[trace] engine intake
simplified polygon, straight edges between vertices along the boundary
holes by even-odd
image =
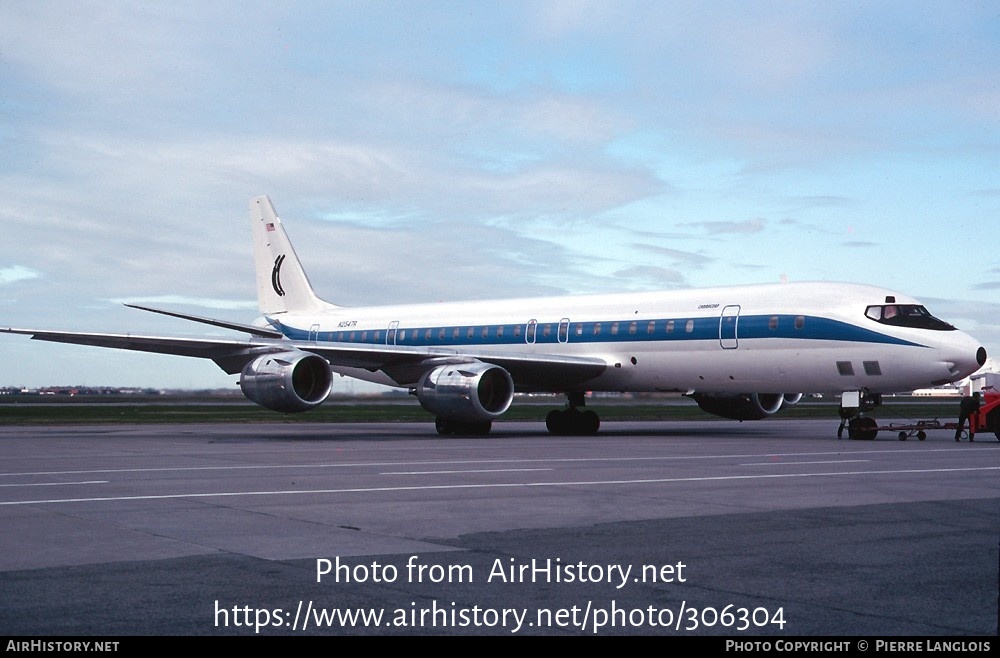
[[[257,404],[276,411],[287,413],[305,412],[323,403],[329,394],[332,384],[332,374],[326,360],[315,354],[299,351],[263,355],[246,365],[242,370],[240,386],[245,396]]]
[[[796,404],[801,399],[802,394],[756,393],[736,394],[714,394],[696,393],[691,395],[701,409],[709,413],[726,418],[737,420],[757,420],[769,417],[784,407]]]
[[[480,362],[439,366],[420,377],[416,391],[417,398],[424,409],[442,418],[464,422],[492,421],[508,409],[513,399],[514,385],[510,374],[502,367]]]

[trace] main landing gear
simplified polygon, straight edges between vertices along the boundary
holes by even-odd
[[[600,425],[599,416],[592,410],[581,411],[580,408],[585,407],[585,398],[582,392],[567,393],[568,405],[566,409],[553,410],[548,413],[546,419],[546,427],[551,434],[560,436],[577,435],[593,435],[598,432]]]

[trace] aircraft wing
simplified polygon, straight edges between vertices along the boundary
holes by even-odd
[[[253,337],[246,339],[212,339],[75,332],[10,328],[0,328],[0,332],[28,335],[34,340],[83,345],[210,359],[228,374],[239,374],[245,365],[261,354],[298,350],[320,355],[332,365],[384,372],[401,386],[413,385],[429,368],[444,364],[482,361],[503,367],[510,373],[518,390],[560,390],[575,386],[595,377],[605,370],[607,365],[603,359],[542,354],[517,355],[500,352],[440,350],[395,345],[319,344],[313,342]]]
[[[236,340],[202,339],[124,334],[111,334],[8,328],[0,328],[0,332],[29,335],[34,340],[83,345],[211,359],[229,374],[239,373],[244,364],[260,353],[268,351],[265,341],[256,340]]]

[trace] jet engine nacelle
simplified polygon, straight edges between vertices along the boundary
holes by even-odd
[[[701,409],[709,413],[734,420],[757,420],[769,417],[784,407],[796,404],[801,398],[803,394],[758,393],[738,394],[712,394],[694,393],[693,397]]]
[[[332,373],[326,360],[315,354],[299,351],[291,351],[262,355],[243,367],[239,386],[247,398],[259,405],[276,411],[288,413],[303,412],[314,408],[324,402],[330,392],[332,384]]]
[[[421,377],[417,386],[416,395],[423,408],[439,417],[462,422],[475,422],[492,421],[508,409],[513,399],[514,385],[510,374],[502,367],[480,362],[438,366]]]

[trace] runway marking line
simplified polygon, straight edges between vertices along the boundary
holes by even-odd
[[[39,500],[13,501],[0,502],[0,506],[12,506],[41,504],[175,499],[188,498],[193,499],[250,496],[294,496],[324,494],[393,492],[429,490],[550,487],[645,484],[742,480],[845,476],[994,471],[1000,470],[999,466],[937,469],[906,469],[886,471],[856,471],[811,473],[742,475],[626,480],[555,482],[515,483],[493,483],[354,488],[340,489],[232,492],[189,494],[174,494]]]
[[[551,471],[556,469],[550,468],[524,468],[522,469],[488,469],[466,470],[427,471],[412,471],[384,472],[378,474],[380,475],[425,475],[448,474],[492,473],[523,472]]]
[[[67,482],[51,482],[29,483],[20,483],[0,484],[0,487],[20,487],[43,486],[77,485],[109,484],[109,481],[105,480],[99,481],[89,481]]]
[[[342,463],[228,465],[177,467],[98,469],[59,471],[11,472],[0,473],[0,477],[55,475],[75,475],[109,473],[142,473],[199,471],[256,470],[272,469],[345,468],[432,465],[547,463],[623,462],[676,461],[719,459],[774,458],[817,456],[843,456],[843,451],[825,452],[753,454],[713,455],[697,455],[685,456],[667,455],[651,457],[593,457],[525,459],[521,458],[506,458],[463,460],[403,461]],[[960,452],[967,455],[974,454],[963,448],[938,448],[916,452],[899,452],[895,450],[874,450],[861,453],[865,455],[890,454],[897,456],[922,455],[928,452]]]
[[[873,460],[824,460],[822,461],[803,461],[787,462],[775,461],[767,462],[745,463],[739,465],[741,466],[765,466],[788,465],[808,465],[825,464],[848,463],[867,463]]]

